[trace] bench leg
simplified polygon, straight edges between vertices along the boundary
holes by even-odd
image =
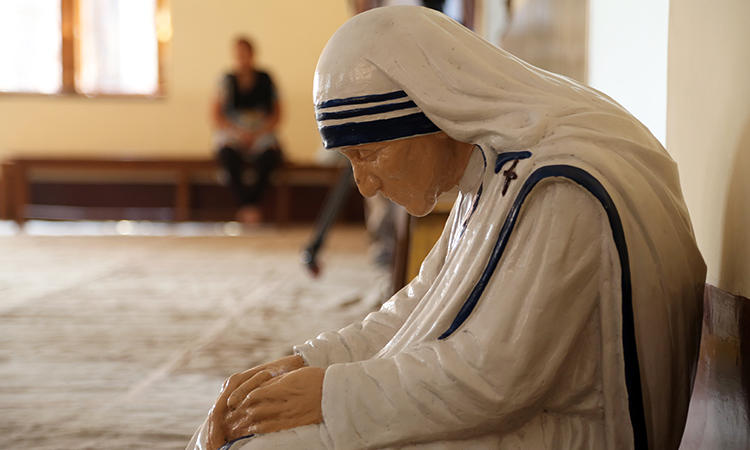
[[[12,164],[10,163],[4,162],[0,169],[0,219],[7,220],[11,218],[10,207],[11,203],[10,186],[12,185],[10,180],[12,176]]]
[[[288,224],[290,216],[291,187],[285,175],[281,173],[280,181],[276,190],[277,195],[276,202],[276,220],[277,224],[283,226]]]
[[[17,164],[8,165],[10,177],[9,175],[8,185],[10,188],[8,194],[8,216],[20,226],[23,226],[26,220],[26,209],[29,198],[29,194],[28,179],[25,168]]]
[[[191,201],[190,182],[191,180],[190,173],[184,170],[178,173],[177,177],[178,177],[176,186],[175,205],[175,220],[181,222],[190,220],[190,211]]]

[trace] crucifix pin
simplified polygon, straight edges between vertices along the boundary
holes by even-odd
[[[514,170],[516,167],[519,161],[518,159],[515,159],[509,169],[503,171],[503,175],[505,179],[501,194],[505,196],[511,182],[512,181],[518,178],[518,177]]]

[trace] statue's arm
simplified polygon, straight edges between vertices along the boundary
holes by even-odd
[[[326,332],[294,348],[295,353],[301,356],[309,366],[327,367],[333,364],[367,360],[384,347],[401,327],[430,287],[443,266],[446,257],[449,239],[456,208],[454,208],[447,221],[446,226],[440,238],[423,262],[418,276],[382,305],[379,311],[370,314],[361,322],[355,323],[335,332]]]
[[[560,379],[560,373],[569,364],[596,309],[603,277],[613,274],[605,265],[615,251],[602,208],[590,194],[572,183],[561,181],[537,188],[528,199],[505,253],[478,305],[466,322],[447,339],[427,342],[397,356],[329,367],[324,381],[322,410],[325,423],[337,449],[389,447],[408,442],[453,439],[485,433],[512,432],[541,411],[553,390],[566,388],[573,381]]]
[[[401,326],[430,286],[442,267],[446,253],[450,225],[446,225],[446,230],[423,263],[418,277],[392,297],[380,310],[367,316],[364,321],[349,326],[337,332],[327,332],[300,346],[295,347],[295,355],[265,364],[232,376],[225,382],[221,393],[209,415],[208,426],[208,450],[215,450],[228,441],[248,434],[278,431],[306,424],[317,423],[322,420],[320,399],[325,368],[334,363],[359,361],[370,357],[386,344]],[[453,213],[447,223],[453,223]]]

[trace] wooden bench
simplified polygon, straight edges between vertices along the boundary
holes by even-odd
[[[698,368],[690,404],[690,410],[680,450],[745,450],[750,448],[750,299],[727,292],[711,285],[705,285],[703,328]]]
[[[174,187],[172,221],[191,221],[191,207],[193,200],[192,186],[197,176],[215,174],[218,169],[214,161],[206,159],[90,159],[14,158],[3,162],[0,174],[0,218],[10,219],[21,225],[28,219],[26,208],[34,202],[30,191],[35,172],[42,171],[53,171],[57,174],[96,173],[121,173],[163,175]],[[331,186],[336,180],[339,168],[314,165],[296,164],[285,162],[275,175],[272,182],[276,191],[274,211],[276,222],[283,224],[289,220],[292,199],[291,190],[297,184],[311,184],[321,186]]]

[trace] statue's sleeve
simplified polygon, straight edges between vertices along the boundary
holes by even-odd
[[[445,261],[451,229],[457,207],[453,208],[441,237],[425,259],[420,269],[419,275],[382,305],[379,311],[371,313],[361,322],[355,323],[335,332],[326,332],[302,345],[294,346],[294,352],[302,356],[309,366],[327,367],[332,364],[361,361],[370,358],[385,346],[400,328],[433,283]]]
[[[423,342],[393,357],[329,366],[325,376],[322,402],[324,421],[336,449],[357,449],[390,447],[409,442],[425,442],[482,435],[510,433],[541,412],[553,391],[561,386],[567,389],[577,380],[560,379],[560,374],[567,365],[575,363],[575,355],[590,320],[594,320],[600,290],[609,288],[616,263],[616,252],[604,209],[586,190],[568,181],[543,181],[527,198],[505,251],[479,303],[466,321],[447,339]]]

